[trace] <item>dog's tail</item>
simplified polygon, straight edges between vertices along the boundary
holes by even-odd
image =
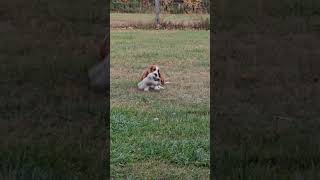
[[[164,85],[167,84],[171,84],[171,82],[167,81],[166,82],[165,80]],[[166,80],[169,80],[169,78],[166,78]]]

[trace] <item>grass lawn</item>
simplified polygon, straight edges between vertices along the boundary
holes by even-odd
[[[196,178],[205,179],[209,177],[209,49],[209,31],[148,31],[140,30],[136,31],[112,30],[111,35],[111,130],[111,175],[116,178],[128,178],[132,177],[139,178],[145,177],[156,178]],[[166,89],[159,92],[142,92],[137,90],[138,79],[146,66],[153,63],[158,64],[164,76],[170,79],[171,84],[165,85]]]
[[[217,179],[253,179],[258,180],[281,179],[320,179],[320,145],[319,140],[320,136],[319,129],[320,106],[319,59],[320,52],[318,24],[319,17],[309,17],[304,19],[300,17],[291,17],[286,19],[274,18],[269,17],[256,24],[248,24],[236,22],[233,28],[227,29],[217,28],[214,45],[214,71],[218,74],[215,79],[213,109],[214,128],[211,129],[213,133],[213,161],[216,166]]]
[[[133,13],[135,14],[129,13],[111,13],[110,15],[111,23],[111,27],[118,27],[122,25],[128,24],[143,23],[153,23],[155,18],[155,14],[145,14]],[[160,17],[161,21],[167,22],[178,23],[182,23],[186,24],[198,22],[205,19],[210,18],[210,14],[160,14]]]
[[[105,24],[104,19],[101,15],[103,3],[83,1],[77,1],[77,8],[73,2],[61,1],[27,1],[0,1],[1,20],[0,25],[0,37],[1,41],[0,50],[0,160],[0,179],[94,179],[98,175],[97,171],[102,172],[105,168],[101,169],[101,152],[105,143],[104,115],[106,111],[105,95],[95,93],[88,89],[87,70],[98,61],[97,43],[104,37]]]

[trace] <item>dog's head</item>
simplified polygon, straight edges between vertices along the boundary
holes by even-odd
[[[146,77],[149,75],[147,74],[154,73],[158,76],[155,76],[160,80],[161,84],[164,84],[164,79],[161,74],[158,66],[157,66],[153,64],[149,66],[144,72],[141,78],[139,79],[142,80]]]
[[[153,64],[149,66],[148,69],[149,73],[156,71],[159,71],[159,67]]]

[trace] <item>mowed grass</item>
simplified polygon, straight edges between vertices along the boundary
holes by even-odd
[[[105,95],[95,93],[88,88],[87,70],[99,61],[97,47],[99,41],[105,36],[105,18],[101,16],[103,3],[83,1],[77,1],[77,8],[73,2],[61,1],[30,1],[26,2],[14,0],[9,2],[4,0],[0,2],[1,21],[0,26],[0,38],[2,42],[0,46],[0,160],[0,179],[97,179],[106,168],[102,169],[101,153],[105,145],[105,139],[106,131],[104,122],[106,109]]]
[[[237,26],[224,30],[218,28],[215,36],[214,47],[214,72],[218,73],[215,80],[213,103],[212,107],[214,112],[214,126],[211,130],[213,134],[213,161],[216,167],[215,172],[217,179],[224,179],[228,180],[241,179],[267,180],[272,179],[320,179],[320,145],[318,140],[320,136],[319,131],[320,104],[319,61],[320,50],[318,28],[318,17],[292,17],[284,19],[265,17],[263,22],[247,24],[229,21],[224,21]]]
[[[111,134],[111,173],[114,178],[128,178],[132,177],[139,178],[194,178],[207,179],[209,175],[209,51],[209,31],[129,31],[111,30],[111,37]],[[158,64],[163,75],[172,83],[165,86],[166,89],[159,92],[142,92],[137,90],[137,83],[142,72],[146,66],[153,63]]]
[[[111,13],[110,15],[111,23],[111,27],[118,27],[122,25],[130,24],[145,23],[153,23],[155,19],[155,14],[149,13],[151,14],[139,13]],[[160,20],[164,22],[170,22],[174,24],[184,23],[185,24],[189,24],[199,22],[205,19],[209,19],[211,15],[207,14],[160,14]]]

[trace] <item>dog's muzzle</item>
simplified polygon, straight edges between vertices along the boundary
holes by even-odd
[[[156,81],[160,81],[160,78],[156,77],[153,77],[153,80]]]

